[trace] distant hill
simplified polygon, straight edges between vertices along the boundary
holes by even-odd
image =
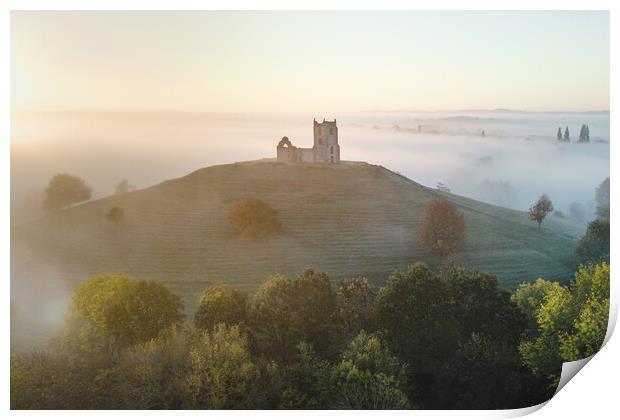
[[[252,292],[272,273],[294,274],[309,266],[327,272],[334,281],[362,274],[378,285],[383,284],[389,274],[421,259],[435,266],[439,260],[416,244],[416,228],[423,208],[433,197],[442,197],[456,204],[467,220],[467,237],[464,250],[453,257],[458,263],[497,275],[502,287],[512,289],[519,283],[532,281],[539,277],[562,281],[570,278],[574,269],[573,247],[583,230],[567,221],[550,215],[540,232],[524,213],[429,189],[383,167],[362,163],[346,162],[340,165],[291,164],[262,160],[209,167],[149,188],[97,200],[50,214],[39,220],[12,228],[12,273],[27,271],[29,265],[45,264],[51,266],[73,285],[98,273],[123,273],[146,279],[161,280],[184,298],[188,310],[192,311],[203,288],[216,281],[230,282]],[[240,238],[229,225],[227,215],[230,204],[243,197],[255,197],[265,201],[277,210],[284,227],[282,234],[263,240],[254,241]],[[107,221],[105,215],[113,205],[124,209],[126,221],[118,226]],[[28,250],[29,258],[23,259],[24,250]]]

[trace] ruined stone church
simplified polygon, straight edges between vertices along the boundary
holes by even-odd
[[[314,132],[314,144],[312,148],[300,148],[293,145],[287,137],[283,137],[277,147],[277,161],[295,162],[322,163],[334,164],[340,163],[340,148],[338,142],[338,130],[335,118],[334,121],[327,121],[324,119],[322,123],[317,122],[315,118],[313,126]]]

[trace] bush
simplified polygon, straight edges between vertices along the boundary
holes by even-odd
[[[234,203],[230,208],[228,218],[231,225],[243,238],[261,238],[280,231],[281,229],[281,224],[278,218],[277,213],[273,208],[266,203],[258,199],[252,198],[245,198]]]
[[[109,222],[113,223],[118,224],[124,220],[124,212],[122,208],[115,206],[111,208],[110,208],[109,212],[106,214],[106,218]]]

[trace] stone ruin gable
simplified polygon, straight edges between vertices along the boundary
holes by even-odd
[[[338,143],[338,129],[336,120],[332,121],[326,121],[325,119],[320,123],[314,120],[313,125],[313,131],[314,143],[312,148],[299,148],[293,145],[287,137],[283,137],[277,146],[277,160],[281,161],[292,162],[319,163],[335,164],[340,163],[340,147]]]

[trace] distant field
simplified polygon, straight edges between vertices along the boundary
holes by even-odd
[[[272,273],[292,275],[309,266],[327,272],[334,281],[353,276],[364,275],[377,285],[383,284],[391,272],[420,260],[436,265],[439,261],[416,243],[416,227],[423,208],[430,199],[441,196],[457,205],[466,218],[467,237],[464,249],[453,258],[461,264],[497,275],[502,287],[512,290],[517,284],[543,277],[560,281],[569,279],[574,269],[573,247],[583,230],[565,220],[550,216],[540,232],[524,213],[429,189],[380,166],[350,162],[332,166],[279,163],[270,159],[209,167],[146,189],[105,198],[54,213],[34,222],[12,228],[12,272],[27,270],[29,265],[45,264],[55,268],[72,285],[99,273],[123,273],[142,278],[162,281],[183,297],[189,312],[193,311],[202,288],[216,281],[230,282],[252,292]],[[235,200],[249,196],[264,200],[277,210],[285,230],[277,236],[257,241],[240,239],[228,224],[226,211]],[[112,206],[122,207],[127,221],[119,227],[105,220],[105,215]],[[29,250],[29,259],[23,259],[23,250]]]

